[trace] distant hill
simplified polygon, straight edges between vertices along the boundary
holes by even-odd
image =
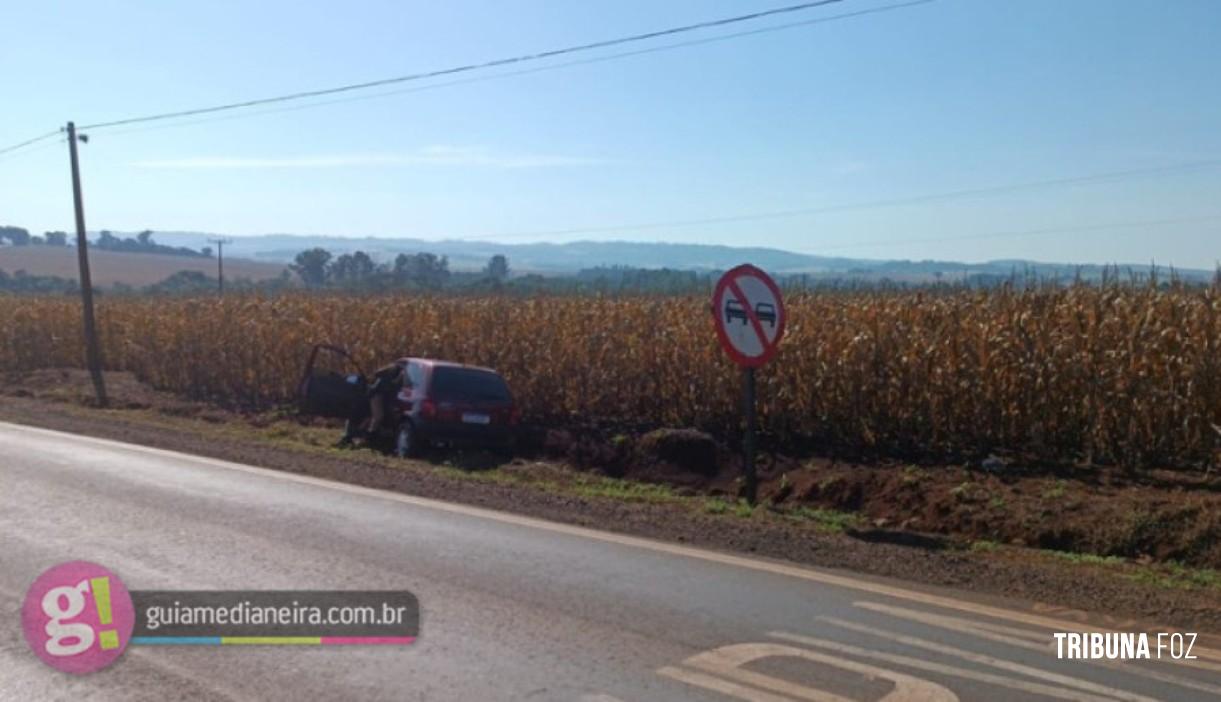
[[[380,262],[390,261],[400,253],[428,252],[448,256],[452,271],[479,270],[493,254],[506,254],[515,273],[572,274],[579,270],[601,266],[717,271],[748,261],[775,274],[807,274],[813,279],[886,280],[917,282],[1004,278],[1014,273],[1069,279],[1080,273],[1087,279],[1097,278],[1103,269],[1102,265],[1076,265],[1013,260],[968,264],[950,261],[917,261],[877,260],[803,254],[772,248],[650,242],[605,242],[579,241],[561,244],[543,243],[513,244],[457,240],[430,241],[407,238],[358,238],[281,234],[233,237],[224,254],[283,266],[303,250],[320,246],[335,254],[364,251]],[[218,235],[210,233],[157,231],[157,240],[166,244],[199,249]],[[1176,272],[1186,279],[1209,280],[1214,274],[1213,270],[1183,269]],[[1120,268],[1146,274],[1149,264],[1121,264]]]
[[[401,253],[418,253],[424,251],[448,256],[453,270],[474,270],[482,267],[495,254],[507,254],[515,270],[545,273],[567,273],[601,265],[617,265],[646,268],[668,267],[695,270],[721,270],[748,260],[776,272],[803,272],[848,268],[856,262],[852,259],[811,256],[770,248],[738,248],[726,246],[636,242],[591,242],[511,244],[458,240],[430,241],[406,238],[357,238],[272,234],[248,237],[234,237],[232,243],[226,245],[226,253],[249,258],[288,263],[300,251],[318,246],[334,253],[362,251],[386,261]],[[157,232],[157,240],[178,246],[200,248],[217,235],[203,233]]]
[[[179,271],[198,271],[214,277],[218,268],[215,258],[193,258],[174,255],[118,252],[90,249],[91,275],[96,286],[103,287],[119,283],[139,287],[159,282]],[[0,246],[0,269],[10,274],[23,270],[32,275],[57,277],[74,280],[79,279],[76,247],[40,246]],[[226,279],[266,280],[278,277],[285,268],[284,264],[229,258],[226,251],[225,270]]]

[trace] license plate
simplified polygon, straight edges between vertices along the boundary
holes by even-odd
[[[486,414],[472,413],[462,413],[462,420],[464,423],[477,424],[481,424],[485,425],[490,423],[490,416]]]

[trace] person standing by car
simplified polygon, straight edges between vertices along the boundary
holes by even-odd
[[[403,386],[405,379],[405,365],[395,362],[380,368],[374,372],[367,390],[368,402],[367,427],[363,432],[366,438],[372,438],[376,436],[385,419],[387,404],[392,402]],[[364,424],[364,417],[353,417],[348,421],[347,430],[339,443],[342,446],[350,445]]]

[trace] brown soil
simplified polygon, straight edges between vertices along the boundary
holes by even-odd
[[[865,464],[764,455],[759,460],[759,500],[781,508],[815,507],[854,513],[871,529],[943,535],[960,546],[982,541],[1044,549],[1174,563],[1203,568],[1221,568],[1221,474],[1164,470],[1133,473],[1103,466],[1045,468],[995,457],[975,465],[920,465],[890,462]],[[709,436],[689,429],[656,430],[637,438],[592,428],[587,431],[548,431],[537,453],[616,476],[692,489],[705,494],[736,497],[743,491],[739,459]]]
[[[122,372],[107,375],[113,410],[90,409],[88,375],[72,369],[6,376],[0,384],[0,419],[147,445],[622,532],[928,584],[1028,600],[1039,610],[1077,608],[1221,633],[1221,592],[1211,573],[1197,584],[1170,577],[1182,569],[1136,563],[1076,563],[1028,548],[960,547],[973,540],[1022,543],[1047,548],[1078,548],[1218,564],[1218,484],[1203,477],[1155,474],[1136,479],[1120,475],[1025,475],[1011,468],[995,472],[948,467],[866,466],[819,462],[765,461],[761,495],[777,505],[746,518],[706,510],[707,494],[731,495],[737,490],[730,457],[719,449],[711,478],[661,459],[626,437],[601,448],[627,475],[684,484],[672,500],[616,499],[553,488],[573,476],[589,475],[564,463],[518,459],[480,473],[440,470],[424,462],[395,461],[368,451],[332,451],[294,437],[302,422],[281,414],[242,415],[156,393]],[[784,507],[798,504],[858,512],[866,518],[856,527],[839,534],[818,520],[796,519]],[[667,451],[697,437],[652,438]],[[552,436],[553,451],[570,450],[580,440]],[[641,477],[642,454],[666,465]],[[514,480],[482,479],[490,475],[511,476]]]
[[[862,513],[876,526],[948,534],[964,542],[981,540],[1054,550],[1179,562],[1199,567],[1221,567],[1221,479],[1168,472],[1132,477],[1105,469],[1080,470],[1056,475],[1023,475],[1008,467],[996,472],[971,467],[861,466],[815,461],[782,473],[788,477],[769,476],[761,494],[782,503],[794,502]]]

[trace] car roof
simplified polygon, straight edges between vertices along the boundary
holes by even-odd
[[[431,367],[448,367],[469,369],[487,372],[499,375],[499,373],[493,369],[485,367],[465,364],[456,362],[437,359],[417,357],[404,357],[399,359],[399,362],[412,362]]]

